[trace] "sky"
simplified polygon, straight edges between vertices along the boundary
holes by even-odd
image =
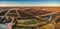
[[[60,6],[60,0],[0,0],[0,6]]]

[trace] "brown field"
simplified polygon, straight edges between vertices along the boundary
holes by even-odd
[[[16,8],[23,9],[27,9],[32,8],[30,9],[40,10],[51,11],[60,11],[60,7],[0,7],[0,9],[3,8]]]
[[[25,25],[25,23],[28,25],[32,26],[31,25],[35,25],[38,26],[39,24],[46,24],[46,25],[37,28],[34,28],[34,29],[60,29],[60,21],[57,21],[59,17],[60,18],[60,7],[0,7],[0,10],[6,9],[7,8],[7,9],[11,9],[11,11],[7,14],[7,16],[11,16],[11,17],[20,17],[21,18],[27,17],[28,18],[28,17],[31,18],[31,17],[39,16],[39,15],[45,15],[45,14],[52,13],[52,12],[57,12],[56,15],[54,15],[54,17],[50,23],[46,24],[46,21],[44,19],[46,18],[43,18],[44,21],[40,23],[39,21],[41,20],[38,20],[38,19],[41,19],[39,17],[36,17],[36,18],[38,18],[37,21],[35,19],[34,22],[33,21],[31,22],[30,23],[32,23],[32,24],[28,24],[25,21],[27,21],[29,23],[28,21],[31,21],[31,20],[22,20],[22,21],[20,20],[21,22],[25,22],[24,24],[22,23],[22,24],[18,24],[18,26],[20,25],[20,26],[24,26]],[[37,24],[35,24],[35,22],[37,22]],[[24,29],[24,28],[21,28],[21,29]],[[29,29],[29,28],[26,28]],[[30,28],[33,29],[33,28]],[[26,11],[28,11],[26,12]],[[0,13],[0,14],[2,14]],[[19,22],[19,20],[18,21]],[[25,12],[24,11],[25,11]],[[46,15],[47,16],[47,15]],[[57,23],[56,22],[57,22]],[[34,24],[33,23],[34,23]],[[18,28],[17,28],[18,29]],[[20,29],[20,28],[19,28]]]

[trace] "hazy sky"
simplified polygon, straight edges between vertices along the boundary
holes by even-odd
[[[60,6],[60,0],[0,0],[0,6]]]

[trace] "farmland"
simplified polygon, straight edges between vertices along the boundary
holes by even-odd
[[[12,29],[60,29],[59,26],[60,28],[60,21],[56,21],[59,20],[60,16],[60,7],[5,7],[7,8],[2,7],[1,9],[0,7],[0,18],[2,16],[6,17],[4,18],[10,17],[14,18],[16,21],[14,22],[17,22],[13,25]],[[5,9],[6,9],[6,10],[5,11]],[[1,12],[1,10],[2,10],[2,11]],[[56,24],[56,22],[57,22],[57,23]]]

